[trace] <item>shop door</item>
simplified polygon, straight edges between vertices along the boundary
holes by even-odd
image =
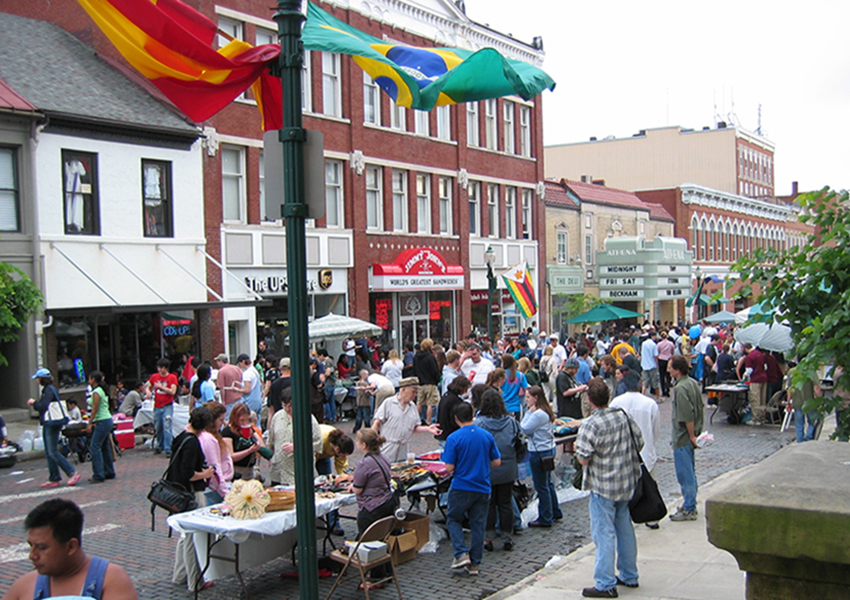
[[[422,292],[409,293],[399,294],[401,330],[402,336],[401,340],[402,344],[408,342],[415,344],[428,337],[429,337],[429,317],[427,309],[427,302],[426,293]]]
[[[427,318],[417,317],[401,317],[402,343],[410,342],[415,344],[428,337],[429,337],[429,323]]]

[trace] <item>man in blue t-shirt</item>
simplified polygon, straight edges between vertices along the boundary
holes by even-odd
[[[454,408],[455,420],[460,428],[448,437],[442,458],[448,472],[453,474],[448,500],[447,524],[453,546],[454,558],[451,568],[456,571],[465,567],[469,575],[478,575],[483,553],[485,525],[489,508],[491,487],[490,480],[490,469],[501,465],[501,456],[493,437],[489,432],[473,425],[473,409],[469,403],[461,403]],[[464,517],[468,517],[471,534],[471,542],[469,548],[465,545],[462,525]]]

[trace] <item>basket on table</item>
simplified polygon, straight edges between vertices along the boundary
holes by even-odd
[[[295,508],[296,500],[294,488],[282,489],[269,488],[266,490],[270,499],[270,503],[266,506],[265,511],[268,512],[291,510]]]

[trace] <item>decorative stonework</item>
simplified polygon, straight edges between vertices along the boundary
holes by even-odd
[[[365,169],[365,160],[363,152],[360,150],[355,150],[351,153],[350,160],[350,166],[355,172],[357,176],[361,176]]]
[[[220,143],[220,139],[216,129],[214,127],[206,126],[203,129],[203,146],[206,150],[208,156],[212,157],[216,156]]]
[[[469,177],[468,172],[466,168],[461,168],[458,172],[457,176],[458,182],[462,189],[467,190],[469,182]]]

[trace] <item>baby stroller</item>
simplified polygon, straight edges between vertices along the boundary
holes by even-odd
[[[60,452],[66,457],[73,455],[76,464],[82,463],[92,459],[89,447],[89,436],[87,432],[87,423],[81,422],[79,423],[70,423],[65,426],[60,434],[59,445]]]

